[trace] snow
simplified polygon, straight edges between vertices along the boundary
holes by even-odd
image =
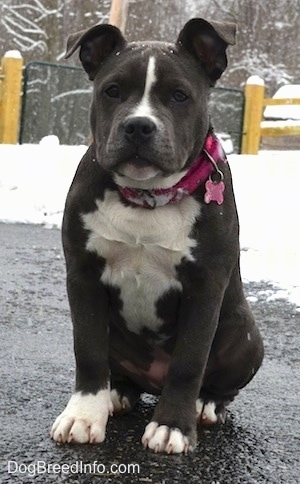
[[[8,58],[21,59],[22,57],[21,53],[17,50],[9,50],[11,51],[7,51],[4,55],[4,57]]]
[[[288,299],[300,309],[300,240],[298,206],[299,208],[300,152],[278,152],[262,151],[257,155],[230,155],[229,159],[241,226],[241,270],[244,281],[264,281],[272,283],[266,285],[265,295],[267,300]],[[87,146],[61,146],[57,137],[47,137],[38,145],[0,145],[0,221],[8,223],[27,223],[42,224],[47,228],[61,226],[65,198],[79,161],[86,150]],[[256,301],[256,295],[249,295],[249,301]]]
[[[43,224],[48,227],[61,225],[63,208],[67,191],[80,159],[86,150],[87,146],[61,146],[56,136],[50,136],[43,139],[39,145],[0,145],[0,221],[26,223]]]
[[[297,122],[297,120],[288,120],[268,121],[262,121],[261,123],[261,127],[264,128],[281,128],[283,129],[287,127],[289,128],[294,127],[299,127],[300,125],[300,118]],[[300,109],[300,104],[299,107]]]
[[[300,306],[300,243],[299,216],[296,212],[299,208],[300,151],[277,152],[260,151],[259,155],[232,155],[228,157],[233,176],[234,187],[240,220],[241,261],[242,273],[244,280],[253,281],[270,281],[285,292],[279,291],[271,297],[283,298],[283,295],[298,306]]]
[[[291,120],[298,120],[298,124],[294,121],[294,126],[295,124],[300,125],[300,104],[298,105],[281,105],[267,106],[264,111],[264,119],[270,119]],[[280,87],[273,97],[275,99],[300,99],[300,84],[290,84]],[[287,122],[287,125],[293,125],[293,122]]]
[[[246,83],[249,85],[253,85],[264,86],[265,84],[263,79],[257,75],[253,75],[248,78]]]

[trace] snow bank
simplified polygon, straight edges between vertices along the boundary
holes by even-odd
[[[297,126],[300,124],[300,105],[296,105],[288,104],[289,105],[267,106],[264,111],[264,118],[267,119],[294,120],[298,120]],[[280,87],[273,97],[275,99],[287,99],[300,98],[300,85],[293,84]],[[287,123],[290,125],[292,123]]]
[[[60,146],[56,137],[47,137],[38,145],[0,145],[0,221],[26,223],[43,224],[47,227],[61,226],[63,208],[67,191],[73,177],[79,161],[86,150],[87,146]]]
[[[230,155],[229,160],[233,176],[233,180],[241,227],[241,254],[242,274],[245,281],[270,281],[282,289],[269,295],[269,297],[288,298],[300,307],[300,255],[299,208],[300,152],[266,152],[255,155]],[[60,227],[66,195],[79,161],[86,150],[86,146],[60,146],[56,138],[48,138],[38,145],[0,145],[0,221],[12,223],[16,222],[42,224],[46,227]]]
[[[242,251],[241,260],[243,278],[250,281],[258,281],[263,280],[270,281],[285,290],[277,293],[278,298],[288,298],[300,307],[300,255],[299,204],[300,193],[299,189],[300,171],[300,152],[273,152],[263,151],[258,155],[233,155],[229,157],[241,227],[240,238]]]

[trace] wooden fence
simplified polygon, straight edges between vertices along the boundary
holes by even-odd
[[[262,122],[264,108],[267,106],[294,105],[300,105],[300,98],[276,98],[265,98],[265,88],[264,81],[257,76],[253,76],[249,78],[245,87],[245,103],[242,148],[242,154],[257,154],[260,146],[261,138],[267,136],[281,136],[300,135],[300,118],[298,123],[286,121],[285,124],[279,121],[267,122]]]
[[[264,108],[267,106],[290,105],[300,105],[300,98],[279,99],[269,98],[265,98],[265,86],[263,81],[255,75],[248,80],[245,89],[245,103],[242,146],[241,152],[244,154],[257,154],[260,146],[261,138],[265,136],[273,136],[300,135],[300,123],[294,122],[277,123],[275,122],[270,123],[262,122]],[[2,58],[0,70],[0,143],[14,144],[18,142],[19,136],[20,116],[20,112],[22,93],[22,82],[23,60],[20,54],[16,51],[10,51]],[[112,23],[118,23],[122,17],[117,18],[118,10],[111,10]],[[124,11],[123,15],[127,15]]]

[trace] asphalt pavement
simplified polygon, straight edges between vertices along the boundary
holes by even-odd
[[[58,445],[49,438],[49,430],[53,420],[64,408],[72,392],[74,379],[74,363],[71,325],[65,287],[65,271],[59,230],[30,225],[0,225],[0,309],[1,338],[0,349],[1,362],[0,385],[0,483],[7,483],[120,483],[171,484],[175,483],[234,484],[278,483],[291,484],[300,483],[300,420],[299,416],[300,384],[300,312],[285,300],[267,302],[268,290],[272,291],[272,286],[265,283],[245,285],[246,292],[254,300],[251,304],[264,339],[266,356],[262,367],[254,379],[230,405],[226,424],[210,430],[199,429],[197,449],[188,456],[171,456],[155,454],[144,450],[140,441],[145,426],[151,418],[155,399],[145,394],[137,407],[130,415],[111,418],[108,425],[106,442],[100,445]]]

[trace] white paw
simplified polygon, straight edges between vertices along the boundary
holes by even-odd
[[[131,408],[130,402],[126,396],[120,397],[120,395],[116,389],[113,389],[110,394],[111,394],[111,399],[113,406],[113,410],[114,414],[123,411],[129,411]]]
[[[196,404],[196,416],[197,422],[201,423],[204,425],[213,425],[217,423],[218,421],[218,417],[216,413],[216,404],[213,402],[207,402],[204,406],[204,404],[203,400],[199,399],[197,399]]]
[[[143,447],[152,449],[156,453],[161,452],[165,452],[168,454],[173,454],[184,453],[186,454],[190,451],[194,450],[190,444],[188,438],[182,434],[182,433],[179,429],[175,428],[170,429],[167,425],[160,425],[156,422],[151,422],[146,426],[144,434],[142,438],[142,444],[145,446]]]
[[[80,392],[73,394],[68,403],[64,411],[58,416],[53,425],[51,430],[50,435],[54,440],[60,443],[99,443],[104,441],[106,426],[109,414],[112,414],[113,408],[110,396],[110,391],[108,390],[100,390],[96,395],[90,394],[85,395]]]

